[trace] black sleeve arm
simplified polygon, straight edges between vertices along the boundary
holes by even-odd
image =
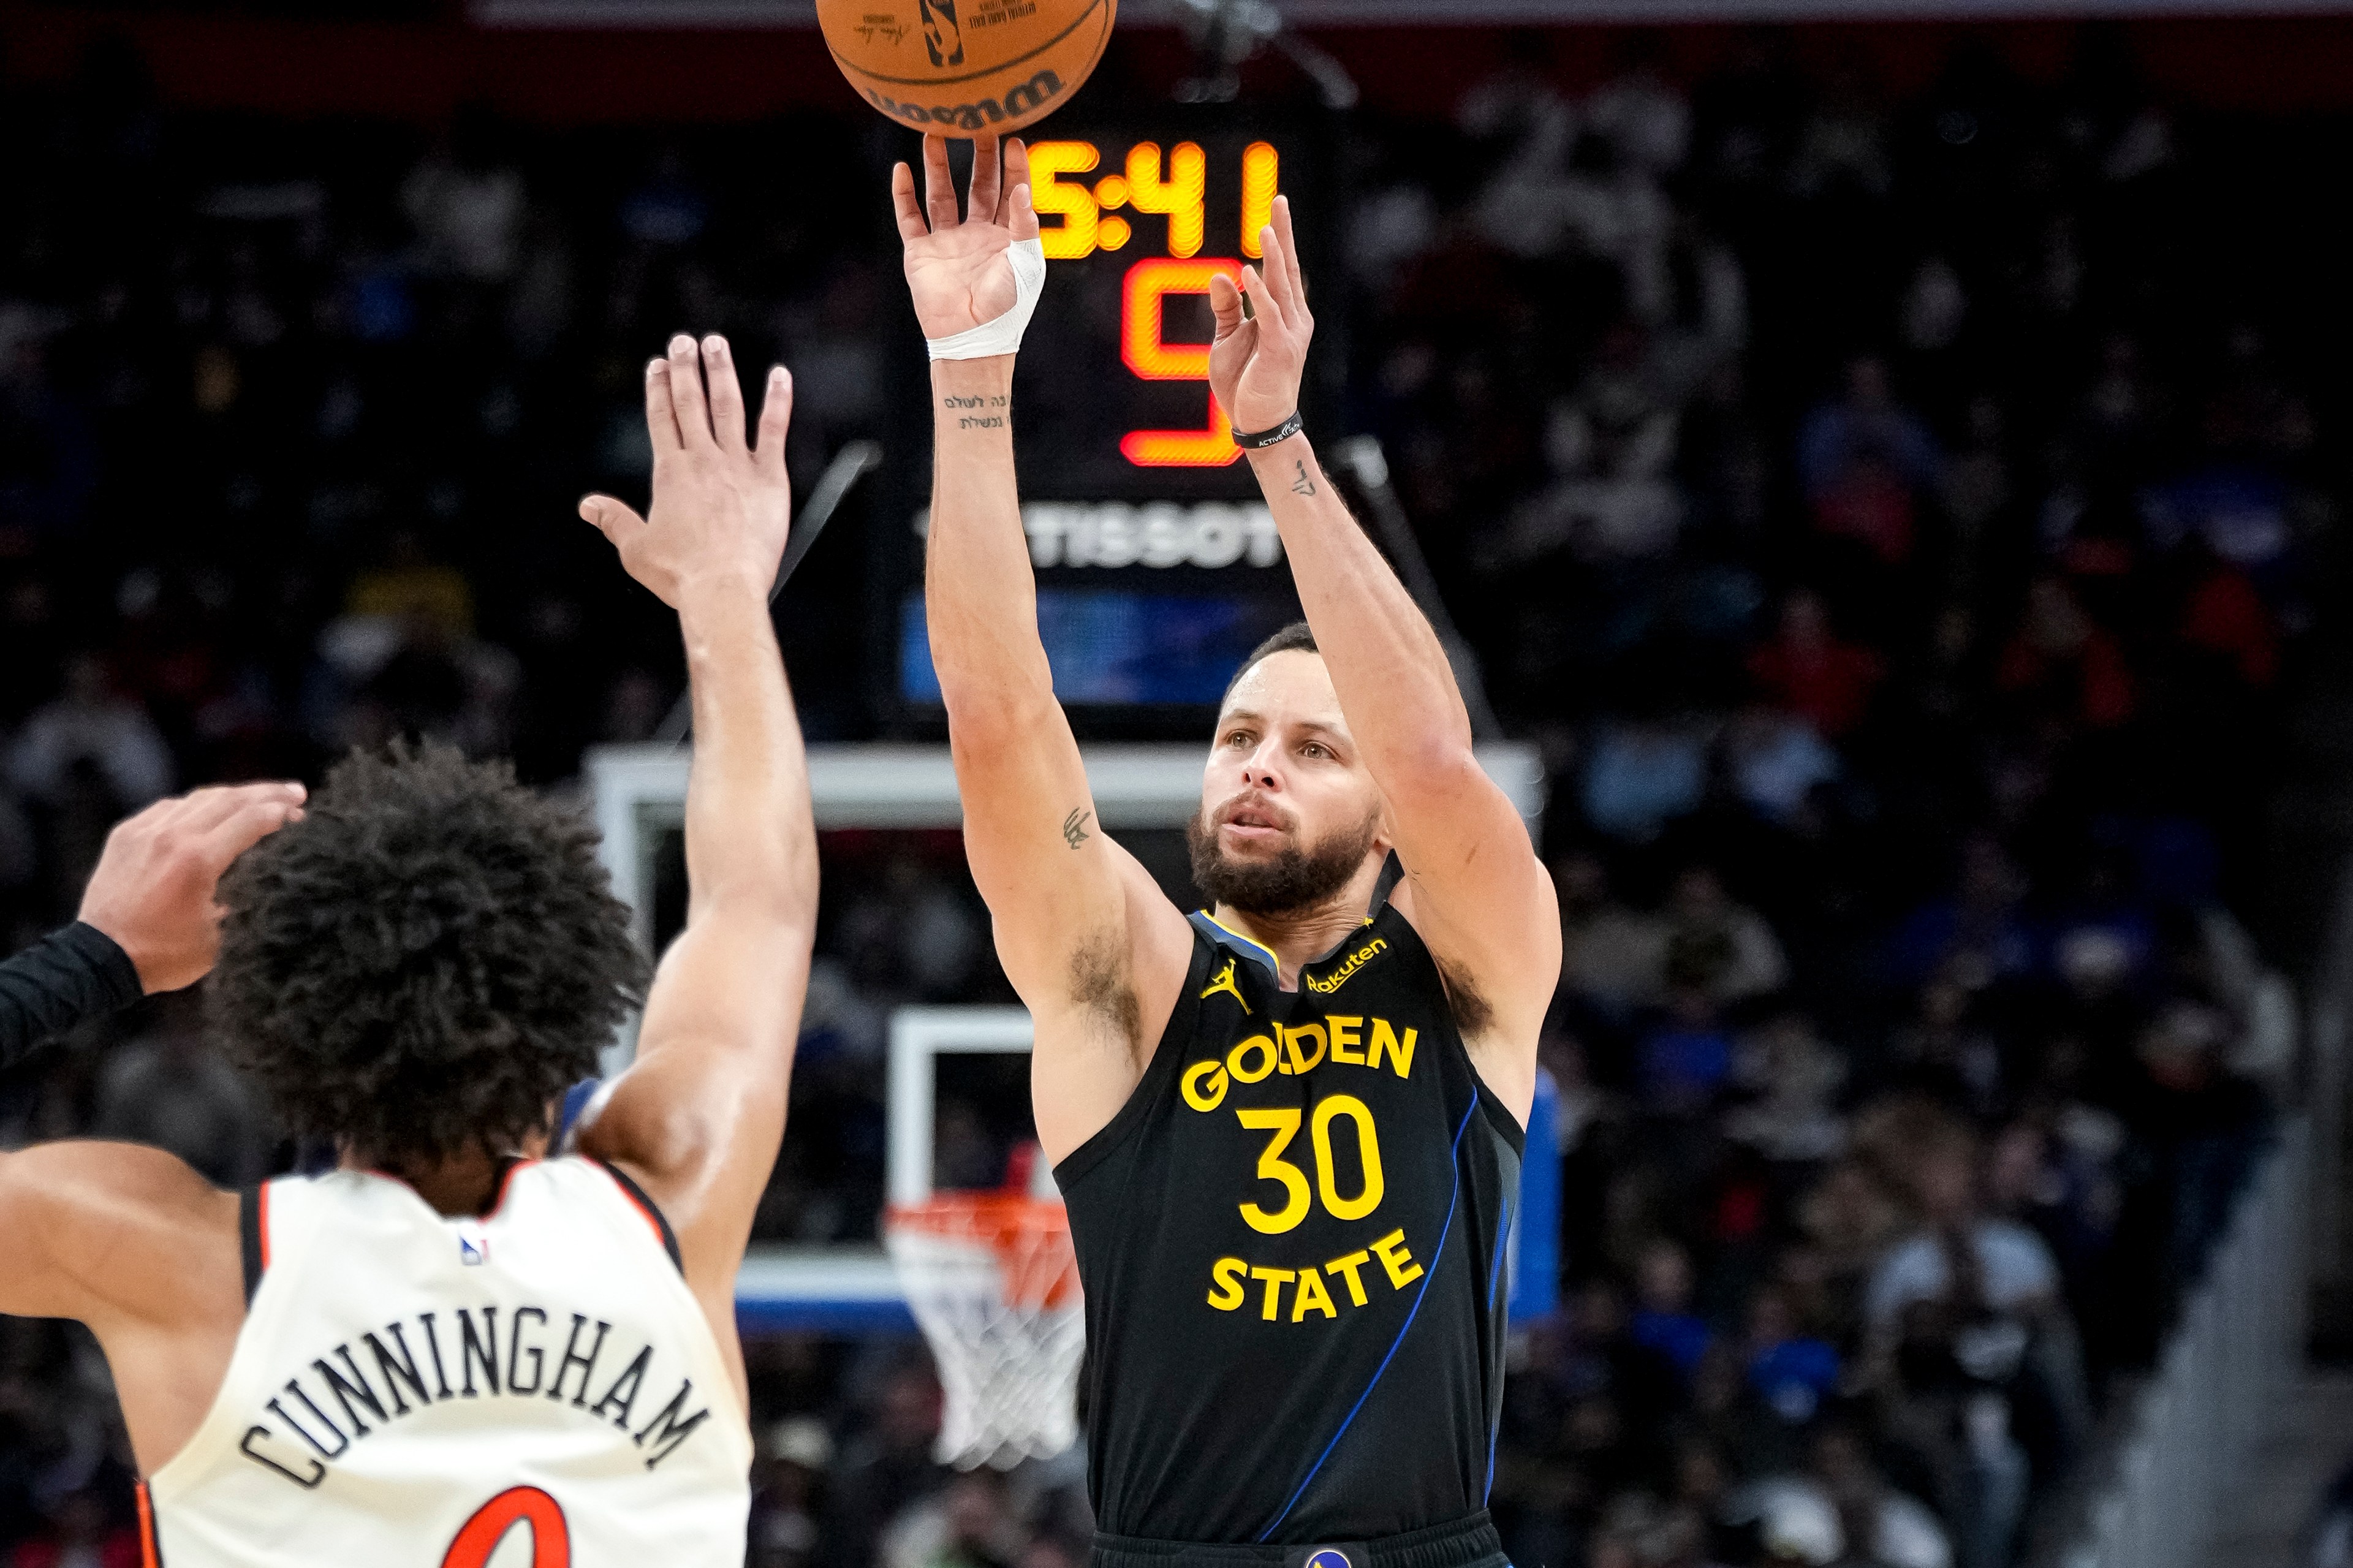
[[[0,964],[0,1069],[12,1066],[35,1045],[93,1018],[106,1016],[138,999],[143,992],[134,965],[113,939],[79,921],[54,932]]]

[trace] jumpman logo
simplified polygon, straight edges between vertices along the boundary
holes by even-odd
[[[1252,1012],[1240,992],[1236,978],[1237,961],[1230,957],[1212,983],[1200,995],[1200,999],[1205,1000],[1220,992],[1231,994],[1248,1016]]]

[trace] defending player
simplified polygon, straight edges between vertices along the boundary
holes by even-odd
[[[1465,710],[1435,635],[1333,489],[1295,416],[1310,320],[1286,203],[1262,236],[1265,269],[1217,286],[1210,375],[1281,529],[1307,620],[1254,653],[1223,701],[1191,831],[1194,875],[1216,906],[1187,920],[1094,820],[1086,777],[1037,634],[1033,582],[1016,490],[1010,426],[1013,353],[1043,272],[1020,143],[980,142],[967,214],[960,219],[943,143],[927,140],[923,203],[904,164],[893,175],[906,274],[934,357],[935,468],[926,606],[963,802],[966,847],[1007,973],[1036,1018],[1033,1097],[1039,1131],[1068,1204],[1089,1314],[1089,1461],[1102,1565],[1162,1568],[1194,1542],[1261,1547],[1217,1561],[1310,1561],[1309,1548],[1337,1545],[1352,1562],[1447,1568],[1502,1560],[1483,1511],[1504,1366],[1501,1250],[1534,1084],[1537,1030],[1559,966],[1556,900],[1514,808],[1475,762]]]
[[[181,1568],[481,1567],[517,1528],[539,1567],[740,1562],[751,1451],[732,1286],[777,1146],[814,925],[818,869],[801,743],[766,605],[790,510],[783,455],[791,386],[775,371],[753,447],[726,344],[678,338],[647,373],[647,414],[656,456],[649,518],[601,496],[582,502],[632,575],[680,612],[698,736],[686,809],[690,919],[650,987],[635,1064],[607,1087],[578,1133],[579,1157],[542,1157],[565,1087],[591,1073],[643,972],[584,823],[449,750],[343,763],[297,821],[246,854],[221,884],[225,917],[210,1000],[218,1031],[297,1134],[333,1144],[337,1169],[224,1194],[162,1151],[74,1141],[0,1156],[0,1311],[80,1319],[107,1352],[141,1471],[148,1563]]]

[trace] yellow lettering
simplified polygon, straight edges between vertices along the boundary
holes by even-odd
[[[1310,1310],[1320,1311],[1326,1318],[1336,1318],[1336,1310],[1315,1268],[1310,1265],[1298,1272],[1298,1285],[1290,1321],[1295,1323],[1302,1321]]]
[[[1400,1289],[1425,1272],[1414,1259],[1404,1243],[1404,1232],[1401,1228],[1371,1243],[1372,1251],[1378,1255],[1395,1288]]]
[[[1207,1299],[1208,1304],[1219,1310],[1231,1311],[1240,1307],[1245,1292],[1241,1282],[1248,1267],[1242,1259],[1229,1257],[1219,1258],[1212,1266],[1213,1288]]]
[[[1313,1023],[1293,1027],[1282,1027],[1287,1058],[1282,1069],[1287,1074],[1304,1074],[1323,1060],[1326,1047],[1325,1033],[1323,1026]],[[1301,1049],[1301,1039],[1310,1036],[1314,1037],[1314,1050],[1312,1056],[1304,1056]]]
[[[1234,1079],[1247,1084],[1258,1082],[1271,1075],[1277,1063],[1277,1052],[1272,1041],[1265,1035],[1249,1037],[1235,1046],[1229,1054],[1226,1064]],[[1245,1071],[1241,1065],[1244,1054],[1254,1049],[1259,1053],[1259,1065],[1254,1072]]]
[[[1390,1056],[1397,1075],[1401,1079],[1409,1077],[1417,1043],[1417,1031],[1411,1027],[1406,1028],[1401,1045],[1389,1021],[1376,1016],[1372,1021],[1372,1031],[1367,1064],[1376,1068],[1381,1065],[1384,1050]]]
[[[1327,1016],[1325,1022],[1329,1028],[1330,1057],[1334,1062],[1350,1065],[1366,1065],[1366,1058],[1362,1050],[1357,1048],[1361,1042],[1360,1031],[1363,1020],[1360,1016]]]
[[[1344,1277],[1353,1304],[1363,1307],[1368,1300],[1357,1270],[1369,1261],[1369,1253],[1362,1248],[1328,1262],[1324,1267],[1325,1270]]]
[[[1333,1095],[1316,1104],[1311,1128],[1319,1193],[1326,1210],[1337,1219],[1352,1221],[1365,1217],[1378,1208],[1386,1188],[1373,1114],[1362,1100],[1348,1095]],[[1355,1122],[1362,1180],[1359,1194],[1344,1200],[1337,1192],[1330,1124],[1342,1115]]]
[[[1272,1321],[1277,1320],[1281,1285],[1295,1278],[1293,1270],[1251,1267],[1249,1270],[1250,1278],[1266,1280],[1261,1314],[1264,1321]]]
[[[1181,1081],[1181,1092],[1187,1104],[1198,1111],[1206,1112],[1213,1110],[1221,1102],[1228,1087],[1228,1077],[1224,1066],[1214,1058],[1196,1063],[1186,1070]]]
[[[1247,1224],[1261,1234],[1279,1235],[1296,1227],[1305,1216],[1310,1205],[1310,1189],[1304,1174],[1294,1165],[1280,1158],[1301,1127],[1302,1116],[1298,1109],[1238,1109],[1237,1116],[1244,1129],[1274,1133],[1259,1157],[1255,1173],[1261,1181],[1274,1181],[1284,1187],[1288,1198],[1282,1209],[1271,1215],[1254,1203],[1240,1205],[1239,1211]]]

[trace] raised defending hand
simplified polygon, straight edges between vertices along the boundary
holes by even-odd
[[[1270,225],[1261,230],[1262,268],[1244,267],[1241,289],[1222,273],[1210,280],[1209,298],[1216,323],[1208,372],[1212,393],[1237,429],[1253,433],[1271,429],[1297,410],[1305,354],[1313,333],[1288,198],[1275,197]],[[1251,312],[1246,318],[1241,301],[1246,290]]]
[[[207,787],[154,803],[113,827],[84,893],[78,918],[114,940],[131,960],[147,994],[177,990],[202,979],[216,961],[222,910],[214,898],[216,883],[233,861],[259,840],[300,816],[306,791],[298,782]]]
[[[1019,139],[976,138],[969,199],[961,219],[944,139],[933,134],[923,139],[924,199],[918,205],[913,172],[904,162],[893,166],[892,193],[902,245],[904,268],[919,322],[927,339],[942,339],[995,320],[1014,308],[1017,297],[1015,278],[1006,254],[1014,242],[1039,237],[1039,225],[1032,206],[1026,147]]]
[[[747,441],[744,405],[728,344],[714,333],[697,343],[683,333],[672,338],[667,358],[649,362],[646,375],[647,420],[654,455],[652,501],[646,518],[609,495],[591,494],[580,502],[580,514],[613,542],[628,574],[676,610],[699,588],[749,584],[765,597],[773,584],[790,524],[791,497],[785,451],[792,398],[792,379],[781,365],[770,370],[754,445]]]

